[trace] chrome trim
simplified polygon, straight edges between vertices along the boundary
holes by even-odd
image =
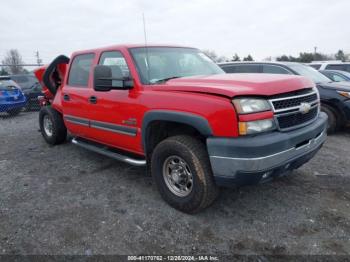
[[[308,121],[301,124],[292,126],[287,128],[281,128],[279,125],[278,117],[283,116],[295,114],[300,113],[299,111],[295,111],[288,113],[281,114],[275,115],[274,116],[275,123],[278,130],[286,132],[289,131],[306,126],[312,123],[317,120],[317,119],[319,115],[320,110],[317,111],[316,117]],[[310,110],[316,108],[316,106],[319,110],[319,104],[316,104],[312,106]]]
[[[273,106],[273,109],[276,114],[277,113],[283,112],[291,110],[298,109],[300,108],[300,105],[297,106],[291,107],[290,107],[282,109],[275,110]],[[315,104],[317,103],[318,105],[319,101],[320,100],[313,100],[315,101],[307,102],[307,103],[311,104]]]
[[[71,142],[74,144],[91,151],[104,155],[123,162],[136,166],[145,166],[146,164],[146,160],[142,160],[136,159],[107,150],[109,149],[105,146],[101,145],[101,147],[96,146],[83,141],[79,140],[79,138],[73,138]]]
[[[317,92],[311,92],[309,93],[301,95],[289,96],[288,96],[280,98],[270,99],[269,101],[273,102],[278,101],[280,101],[290,99],[298,98],[302,97],[309,96],[316,94],[317,96]]]
[[[280,109],[275,109],[273,102],[286,100],[315,95],[316,95],[318,99],[318,93],[313,90],[311,90],[311,92],[302,95],[288,96],[280,98],[270,99],[268,101],[274,113],[274,119],[276,126],[279,131],[288,131],[302,127],[308,125],[316,120],[319,114],[320,110],[319,109],[315,117],[311,120],[301,124],[292,126],[287,128],[281,128],[279,124],[278,117],[280,116],[284,116],[288,115],[297,114],[300,112],[296,110],[301,106],[296,106]],[[312,106],[311,106],[310,110],[315,108],[316,107],[320,108],[320,104],[319,99],[309,102]],[[282,112],[290,111],[294,109],[295,111],[285,113]]]
[[[290,115],[298,113],[302,113],[298,110],[297,112],[296,109],[299,109],[300,106],[299,106],[295,108],[294,107],[288,108],[288,112],[290,110],[295,110],[290,112],[285,113],[281,113],[274,115],[277,117]],[[318,105],[318,100],[317,102],[312,105],[311,104],[310,110],[315,108],[318,107],[319,103]]]

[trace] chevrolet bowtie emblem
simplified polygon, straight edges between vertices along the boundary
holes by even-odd
[[[311,108],[311,104],[307,103],[301,103],[299,108],[299,112],[302,112],[300,113],[305,114],[309,112]]]

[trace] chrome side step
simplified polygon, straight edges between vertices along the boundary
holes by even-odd
[[[108,150],[108,148],[101,145],[101,147],[91,144],[81,140],[78,138],[72,138],[72,143],[88,150],[104,155],[123,162],[136,166],[145,166],[146,164],[146,160],[138,159],[134,159],[124,155],[119,154],[115,152]]]

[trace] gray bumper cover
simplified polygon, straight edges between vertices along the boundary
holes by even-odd
[[[306,163],[310,158],[308,156],[319,149],[327,138],[326,129],[327,117],[324,113],[320,113],[318,119],[311,124],[305,127],[288,132],[275,132],[258,135],[253,137],[225,138],[207,138],[207,145],[213,172],[215,177],[223,177],[227,179],[234,179],[238,173],[259,173],[279,167],[279,171],[281,171],[281,166],[284,165],[282,169],[288,170],[290,162],[301,160],[304,156]]]

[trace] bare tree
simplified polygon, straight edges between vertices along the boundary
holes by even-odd
[[[24,64],[22,58],[22,57],[17,49],[12,49],[7,52],[3,61],[2,62],[5,66],[5,70],[10,73],[12,74],[16,74],[24,72],[23,66],[22,65]]]
[[[232,58],[231,61],[240,61],[240,58],[236,52],[235,54]]]
[[[248,56],[243,58],[243,61],[254,61],[253,57],[249,54]]]
[[[213,60],[213,61],[217,63],[222,62],[224,62],[228,60],[225,56],[218,56],[215,51],[211,50],[203,50],[204,55],[205,54]]]

